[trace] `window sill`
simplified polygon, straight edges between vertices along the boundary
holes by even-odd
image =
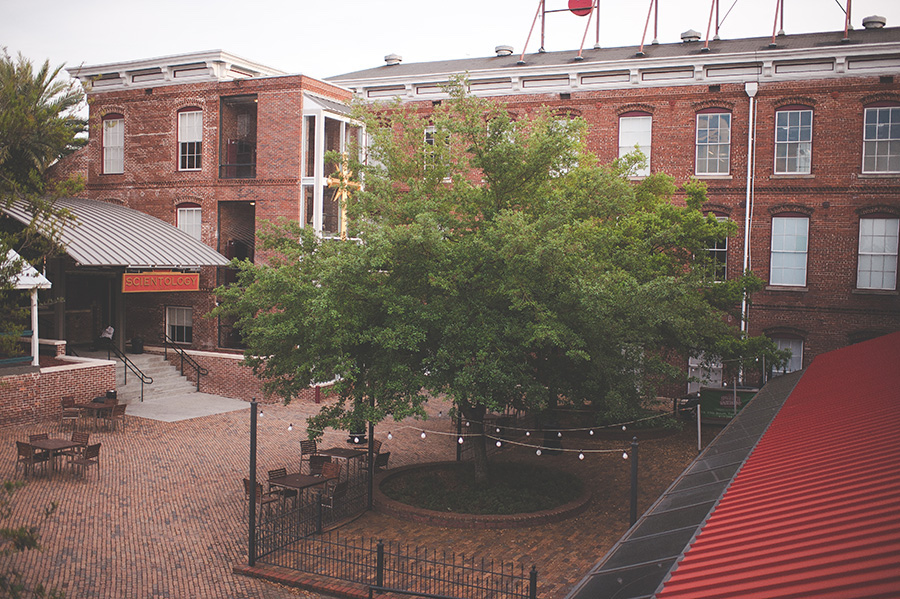
[[[765,288],[766,291],[785,292],[802,292],[804,293],[809,291],[809,288],[805,286],[791,286],[771,285],[767,285]]]
[[[734,176],[730,175],[698,174],[695,173],[694,177],[698,179],[719,180],[732,180]]]
[[[769,177],[772,179],[814,179],[816,175],[808,173],[774,173]]]
[[[857,179],[883,179],[900,178],[900,172],[890,172],[888,173],[861,173],[857,175]]]
[[[851,290],[851,294],[856,295],[896,296],[900,295],[900,294],[897,290],[881,289],[875,289],[855,288]]]

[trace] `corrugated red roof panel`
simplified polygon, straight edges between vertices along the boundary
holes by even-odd
[[[818,356],[811,364],[657,597],[661,599],[718,597],[739,598],[855,598],[900,597],[900,332]]]

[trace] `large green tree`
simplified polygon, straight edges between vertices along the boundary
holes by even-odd
[[[671,178],[659,173],[634,182],[629,176],[640,154],[601,166],[581,145],[586,126],[580,119],[542,112],[515,121],[505,105],[466,95],[464,81],[450,87],[451,99],[426,114],[404,105],[357,108],[370,136],[366,164],[354,164],[366,184],[347,206],[354,241],[323,240],[296,225],[282,223],[260,238],[269,262],[243,265],[238,286],[219,290],[224,301],[218,312],[233,315],[248,347],[246,358],[271,389],[289,399],[310,384],[336,380],[340,401],[310,420],[311,429],[349,425],[359,417],[374,421],[421,412],[424,391],[446,394],[478,433],[485,414],[513,407],[535,411],[566,401],[620,413],[652,395],[656,384],[680,375],[673,359],[697,354],[732,359],[774,349],[764,341],[744,339],[728,321],[743,294],[760,284],[752,275],[714,283],[708,247],[736,231],[734,225],[703,214],[704,186],[690,182],[680,195]],[[486,474],[484,435],[475,440],[476,476]]]
[[[63,80],[60,75],[62,67],[51,68],[47,61],[38,70],[24,57],[11,58],[4,47],[0,56],[0,204],[7,207],[15,201],[24,205],[33,217],[30,225],[22,226],[7,219],[0,220],[0,352],[8,353],[14,350],[18,333],[22,328],[23,315],[21,305],[25,295],[11,290],[11,278],[21,270],[21,261],[3,262],[9,249],[13,249],[26,259],[39,265],[41,259],[58,251],[58,230],[70,216],[54,206],[55,198],[78,191],[82,182],[73,179],[55,180],[48,177],[48,169],[59,160],[85,144],[87,140],[79,135],[87,125],[78,112],[84,105],[84,94],[75,82]]]

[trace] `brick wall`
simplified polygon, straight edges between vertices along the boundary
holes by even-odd
[[[56,366],[0,377],[0,424],[36,422],[59,417],[61,399],[65,396],[73,396],[78,402],[85,401],[104,394],[108,390],[116,388],[115,365],[110,362],[72,358],[59,358],[72,364],[61,366]]]

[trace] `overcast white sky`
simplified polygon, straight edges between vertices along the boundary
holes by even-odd
[[[495,45],[512,45],[516,54],[522,51],[538,6],[538,0],[263,0],[0,0],[0,43],[12,56],[20,53],[38,64],[49,58],[52,65],[90,65],[216,49],[220,49],[283,71],[321,78],[382,65],[385,54],[399,53],[406,63],[493,55]],[[600,44],[605,47],[639,45],[651,0],[600,0]],[[776,0],[720,0],[721,38],[771,36],[775,20]],[[784,0],[786,33],[843,30],[845,0]],[[659,42],[680,42],[680,33],[693,28],[705,38],[712,0],[659,0]],[[588,20],[565,12],[547,15],[545,48],[549,51],[578,49]],[[900,26],[900,0],[852,0],[852,27],[861,28],[862,18],[875,14],[887,17],[887,26]],[[527,47],[530,54],[540,46],[539,22]],[[569,0],[547,0],[547,9],[565,9]],[[596,28],[592,21],[585,47],[593,47]],[[653,38],[652,20],[646,42]]]

